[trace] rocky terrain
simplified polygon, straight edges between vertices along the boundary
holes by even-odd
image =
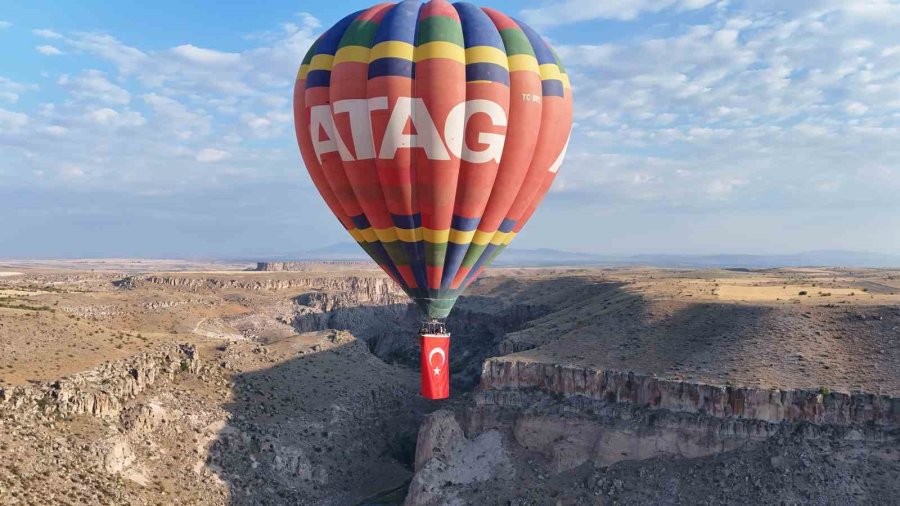
[[[794,269],[760,271],[627,269],[496,269],[472,286],[447,323],[451,333],[452,398],[433,404],[418,398],[417,346],[413,337],[421,319],[416,309],[383,273],[359,264],[302,264],[303,270],[248,271],[246,266],[124,260],[11,264],[0,273],[0,357],[0,504],[485,504],[896,504],[900,491],[900,273],[884,270]]]

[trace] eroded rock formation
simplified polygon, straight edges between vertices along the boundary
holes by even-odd
[[[805,422],[842,425],[870,423],[878,426],[893,427],[900,425],[900,398],[874,394],[766,389],[712,385],[670,380],[624,372],[528,361],[502,357],[486,360],[483,369],[481,387],[484,391],[479,397],[479,403],[503,403],[516,398],[499,394],[495,391],[506,389],[518,390],[532,388],[567,396],[577,396],[613,403],[629,403],[642,407],[689,413],[702,413],[717,417],[750,419],[771,422]]]
[[[109,419],[118,416],[127,402],[160,380],[171,380],[178,373],[196,373],[200,368],[201,363],[195,348],[189,345],[171,344],[153,352],[139,354],[125,360],[104,364],[94,369],[60,379],[54,382],[29,384],[0,390],[0,412],[4,411],[14,416],[67,417],[84,414]]]

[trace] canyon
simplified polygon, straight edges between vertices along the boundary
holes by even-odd
[[[447,401],[429,402],[418,397],[417,345],[414,338],[422,317],[398,287],[377,270],[358,264],[297,263],[256,270],[207,265],[171,270],[124,261],[89,271],[82,265],[9,264],[0,291],[0,504],[151,504],[178,501],[189,504],[741,504],[747,503],[828,504],[890,503],[900,492],[900,274],[887,270],[791,269],[757,271],[670,270],[646,268],[496,269],[475,283],[450,316],[452,396]]]

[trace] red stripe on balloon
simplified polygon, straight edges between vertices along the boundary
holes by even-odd
[[[328,206],[345,228],[349,230],[353,228],[353,224],[348,215],[344,210],[328,182],[314,152],[309,131],[310,119],[309,109],[305,103],[305,79],[295,81],[293,104],[295,131],[303,160],[314,184]]]
[[[518,29],[520,28],[518,24],[506,15],[492,8],[483,7],[482,9],[490,18],[499,31],[510,29]]]
[[[541,97],[541,83],[540,76],[531,71],[516,71],[510,73],[510,84],[509,127],[497,177],[478,229],[485,232],[493,232],[497,230],[509,211],[521,188],[530,167],[543,121],[542,116],[542,104],[533,97]]]
[[[325,177],[345,213],[351,217],[362,214],[362,209],[357,200],[343,167],[341,156],[338,151],[319,152],[318,157]],[[336,133],[332,127],[329,133],[327,122],[333,120],[330,111],[330,93],[328,87],[315,87],[306,89],[306,99],[311,112],[314,107],[324,107],[328,109],[320,109],[320,116],[325,124],[315,126],[316,131],[311,131],[311,138],[313,143],[330,141],[336,143],[344,142]]]
[[[460,21],[459,15],[451,3],[445,0],[431,0],[421,8],[419,15],[420,20],[435,16],[444,16]]]

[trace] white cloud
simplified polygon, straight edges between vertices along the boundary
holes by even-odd
[[[18,101],[20,94],[28,90],[30,87],[24,84],[16,82],[2,76],[0,76],[0,101],[4,101],[10,103],[14,103]]]
[[[23,113],[10,111],[0,108],[0,133],[15,131],[25,126],[29,123],[29,116]]]
[[[118,191],[146,194],[221,184],[220,176],[229,180],[260,181],[294,175],[299,156],[295,149],[284,149],[293,143],[290,136],[269,146],[254,146],[247,140],[252,137],[287,135],[290,130],[290,105],[294,75],[304,52],[317,36],[318,21],[303,15],[298,23],[279,32],[259,47],[235,54],[186,43],[159,50],[132,46],[110,33],[58,33],[48,29],[34,30],[34,36],[54,40],[52,46],[70,55],[73,64],[99,60],[112,69],[103,71],[86,68],[57,77],[45,86],[64,90],[65,98],[30,106],[31,111],[0,113],[0,148],[4,153],[4,164],[0,165],[0,188],[22,183],[27,186],[64,184],[86,188],[114,188]],[[0,104],[18,102],[20,96],[36,86],[0,77]],[[247,112],[272,122],[268,131],[253,131],[240,117]],[[204,164],[228,159],[228,168],[210,175]],[[130,99],[134,96],[141,98],[137,104]]]
[[[292,115],[288,112],[289,108],[272,110],[262,115],[250,113],[245,113],[241,115],[241,120],[248,128],[252,137],[263,138],[269,138],[281,135],[288,129],[292,127]]]
[[[3,29],[8,28],[12,26],[12,23],[7,21],[1,20],[0,21],[0,29]]]
[[[201,110],[191,110],[179,101],[172,98],[154,93],[142,95],[142,100],[153,109],[158,121],[166,125],[167,129],[182,141],[205,136],[212,130],[212,122],[208,114]]]
[[[596,19],[603,19],[632,20],[647,12],[655,13],[666,9],[685,10],[693,10],[703,8],[713,3],[716,0],[609,0],[605,1],[589,0],[567,0],[560,2],[553,2],[539,8],[522,10],[522,16],[524,21],[535,27],[548,27]]]
[[[222,52],[214,50],[197,47],[190,44],[178,46],[172,49],[172,53],[181,58],[191,63],[205,65],[231,65],[239,62],[241,57],[240,54]]]
[[[845,109],[848,114],[855,115],[860,115],[865,114],[868,110],[867,106],[859,102],[851,102],[846,105]]]
[[[900,51],[893,50],[896,40],[891,20],[859,15],[844,2],[805,2],[806,8],[772,10],[765,0],[734,1],[734,10],[717,10],[704,24],[671,28],[673,32],[661,37],[654,29],[652,37],[619,38],[614,44],[557,47],[568,68],[575,89],[577,125],[568,161],[560,172],[558,191],[608,194],[610,203],[644,202],[676,206],[753,206],[762,201],[790,206],[852,201],[891,202],[891,193],[900,189],[900,176],[883,168],[900,166],[900,144],[886,140],[900,130]]]
[[[64,75],[59,78],[57,83],[64,88],[68,89],[72,95],[79,99],[94,100],[111,104],[118,104],[122,105],[130,103],[131,98],[131,94],[123,88],[112,83],[106,78],[106,74],[98,70],[90,69],[82,72],[79,76],[71,77]]]
[[[144,51],[126,44],[111,35],[91,33],[80,33],[66,40],[73,48],[90,53],[114,64],[122,75],[136,78],[146,87],[212,98],[217,96],[240,97],[256,97],[291,85],[299,62],[316,37],[320,25],[314,17],[301,14],[299,24],[289,24],[270,45],[237,53],[199,47],[192,44],[183,44],[164,51]]]
[[[202,163],[215,163],[227,159],[232,155],[229,152],[221,150],[209,148],[206,148],[199,151],[196,156],[196,160]]]
[[[99,125],[119,127],[138,127],[144,125],[146,122],[145,118],[139,113],[135,111],[130,111],[120,112],[110,108],[102,108],[89,111],[87,116],[90,121]]]
[[[65,127],[57,125],[49,125],[40,130],[46,133],[51,135],[58,136],[65,135],[69,130]]]
[[[54,46],[50,45],[41,45],[35,47],[36,51],[42,54],[49,56],[60,55],[64,53],[60,50]]]
[[[51,39],[62,39],[64,36],[52,30],[48,29],[32,29],[32,34],[39,37]]]

